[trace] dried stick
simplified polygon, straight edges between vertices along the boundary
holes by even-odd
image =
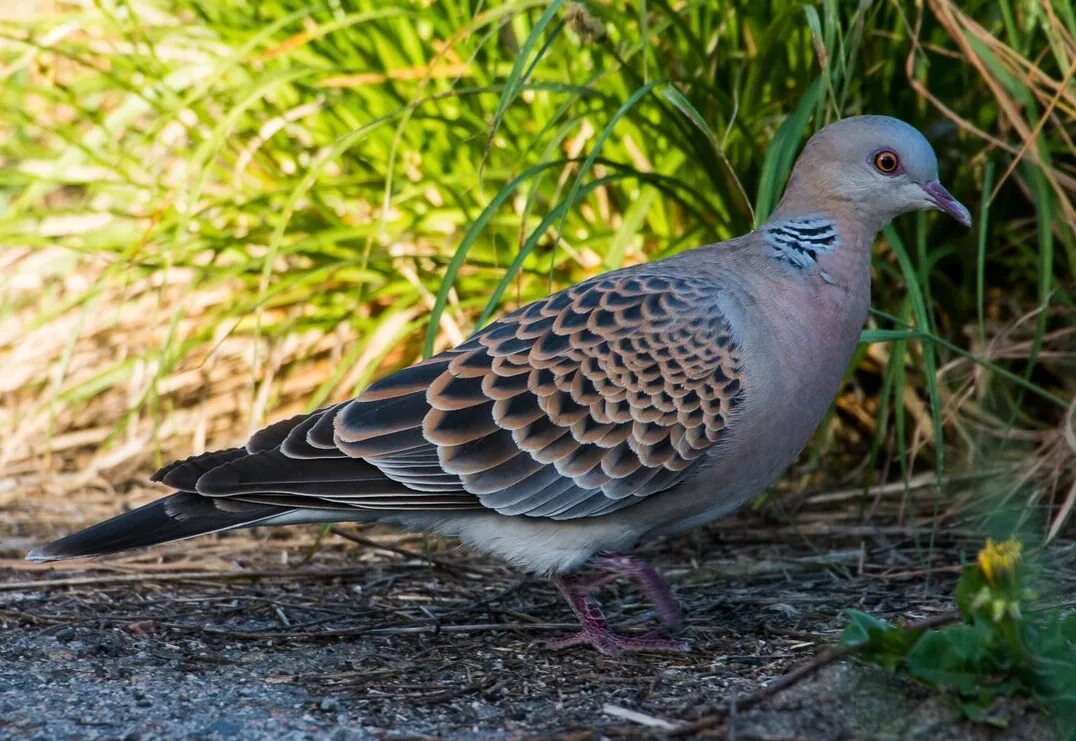
[[[457,577],[463,571],[458,567],[435,557],[431,555],[412,552],[391,544],[378,542],[337,526],[333,526],[329,529],[331,533],[345,539],[364,546],[402,556],[408,559],[418,558]]]
[[[344,568],[313,570],[256,570],[213,572],[192,571],[188,572],[163,573],[115,574],[103,576],[79,577],[0,583],[0,592],[80,586],[101,586],[132,583],[158,582],[205,581],[222,581],[267,578],[287,578],[328,579],[347,576],[356,576],[369,574],[369,568]]]
[[[825,666],[859,651],[864,646],[836,646],[830,645],[814,657],[741,699],[737,699],[737,712],[756,706],[781,691],[797,683]],[[692,735],[701,731],[713,729],[723,725],[729,714],[729,709],[725,708],[681,726],[670,732],[669,736],[679,736]],[[923,630],[951,623],[960,619],[961,615],[959,610],[953,609],[925,619],[909,623],[905,627],[912,630]]]

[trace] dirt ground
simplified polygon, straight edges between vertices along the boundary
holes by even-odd
[[[857,738],[976,739],[1051,738],[1048,722],[1018,701],[996,708],[997,726],[961,722],[948,700],[854,661],[834,662],[759,702],[752,692],[810,660],[837,638],[849,606],[892,619],[925,620],[952,609],[950,596],[962,560],[973,558],[980,542],[953,529],[931,533],[903,527],[876,527],[838,518],[806,517],[793,527],[750,512],[675,541],[656,541],[643,550],[672,580],[688,614],[690,654],[604,657],[588,649],[548,650],[543,639],[572,627],[570,612],[550,583],[514,573],[492,560],[437,541],[348,526],[319,540],[318,528],[277,529],[196,540],[87,565],[33,566],[18,560],[37,535],[21,531],[0,540],[0,737],[39,739],[306,738],[352,739],[426,737],[467,738],[673,736],[711,735],[734,739],[830,739]],[[629,585],[616,584],[601,593],[611,618],[628,631],[654,623],[652,612]],[[1067,541],[1054,549],[1073,579],[1076,544]]]

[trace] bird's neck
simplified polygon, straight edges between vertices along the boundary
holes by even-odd
[[[871,247],[883,224],[877,219],[869,218],[851,208],[829,208],[825,210],[801,209],[783,201],[770,218],[759,229],[768,256],[783,269],[806,276],[819,276],[824,282],[850,285],[868,275]]]

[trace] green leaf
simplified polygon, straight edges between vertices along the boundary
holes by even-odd
[[[793,113],[786,118],[778,128],[764,158],[755,209],[755,225],[759,225],[767,219],[773,210],[790,173],[811,113],[815,105],[821,90],[821,81],[817,78],[806,90]]]
[[[564,0],[553,0],[546,8],[531,30],[515,58],[512,68],[507,78],[495,112],[488,136],[483,161],[487,158],[493,142],[508,109],[520,94],[527,77],[541,58],[548,47],[548,42],[543,46],[536,59],[531,59],[532,52],[549,24],[553,21]]]
[[[850,622],[841,633],[839,640],[840,645],[847,646],[858,646],[870,643],[880,634],[892,629],[891,625],[883,619],[876,618],[866,613],[853,609],[846,609],[845,614],[849,617]]]
[[[692,104],[675,85],[669,85],[662,88],[661,93],[663,97],[675,106],[679,110],[704,134],[715,150],[720,150],[716,137],[702,116]]]
[[[955,598],[957,605],[965,619],[970,619],[974,611],[972,606],[975,598],[987,584],[977,564],[971,564],[964,569],[957,583]]]
[[[614,235],[611,244],[604,261],[605,266],[610,269],[616,269],[621,267],[625,253],[629,244],[636,236],[640,236],[640,228],[657,198],[660,193],[654,188],[645,188],[637,199],[628,207],[623,216],[621,225]]]
[[[1059,630],[1064,639],[1073,644],[1076,644],[1076,613],[1069,613],[1064,619],[1060,621]]]
[[[966,695],[975,695],[989,666],[987,661],[988,647],[991,643],[989,627],[982,623],[958,624],[924,634],[908,654],[907,665],[910,674],[934,685],[956,689]]]
[[[922,332],[934,336],[931,316],[924,291],[903,240],[899,236],[893,226],[889,225],[884,229],[884,233],[903,274],[910,298],[917,329]],[[940,481],[943,475],[944,465],[944,433],[941,416],[942,403],[938,386],[936,370],[937,366],[937,350],[933,342],[925,341],[921,343],[924,367],[924,376],[931,414],[936,478]]]
[[[860,343],[865,344],[892,342],[911,339],[919,339],[925,337],[921,332],[910,330],[870,329],[866,329],[861,332]]]
[[[849,625],[842,631],[839,641],[840,645],[861,647],[860,655],[892,671],[900,666],[908,652],[917,641],[921,632],[891,625],[886,621],[854,609],[847,609],[846,613],[850,619]]]
[[[482,234],[483,230],[503,203],[512,196],[521,184],[550,168],[563,166],[564,161],[558,160],[532,166],[503,186],[470,225],[455,251],[442,277],[428,323],[424,344],[424,357],[432,355],[441,317],[445,309],[449,293],[454,286],[456,275],[465,263],[468,252]]]

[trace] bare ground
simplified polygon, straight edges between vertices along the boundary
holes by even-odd
[[[688,613],[690,654],[607,658],[585,648],[557,652],[544,648],[543,639],[572,627],[570,613],[550,583],[518,574],[489,559],[435,541],[372,530],[343,529],[362,544],[331,533],[317,544],[318,529],[277,529],[176,544],[135,556],[80,566],[33,567],[17,560],[32,537],[23,534],[0,541],[0,625],[0,736],[27,738],[334,738],[407,737],[496,738],[564,734],[574,737],[716,734],[728,738],[1050,738],[1049,725],[1031,708],[1015,701],[994,709],[999,727],[962,722],[947,699],[853,661],[831,662],[767,697],[761,687],[807,663],[837,637],[849,606],[894,619],[929,620],[950,611],[952,589],[961,561],[974,557],[979,541],[941,530],[931,548],[929,532],[816,519],[792,528],[748,513],[681,540],[653,542],[645,551],[673,581]],[[629,631],[653,624],[653,613],[627,585],[614,585],[602,594],[611,618]],[[1071,566],[1073,544],[1062,544],[1057,550]]]

